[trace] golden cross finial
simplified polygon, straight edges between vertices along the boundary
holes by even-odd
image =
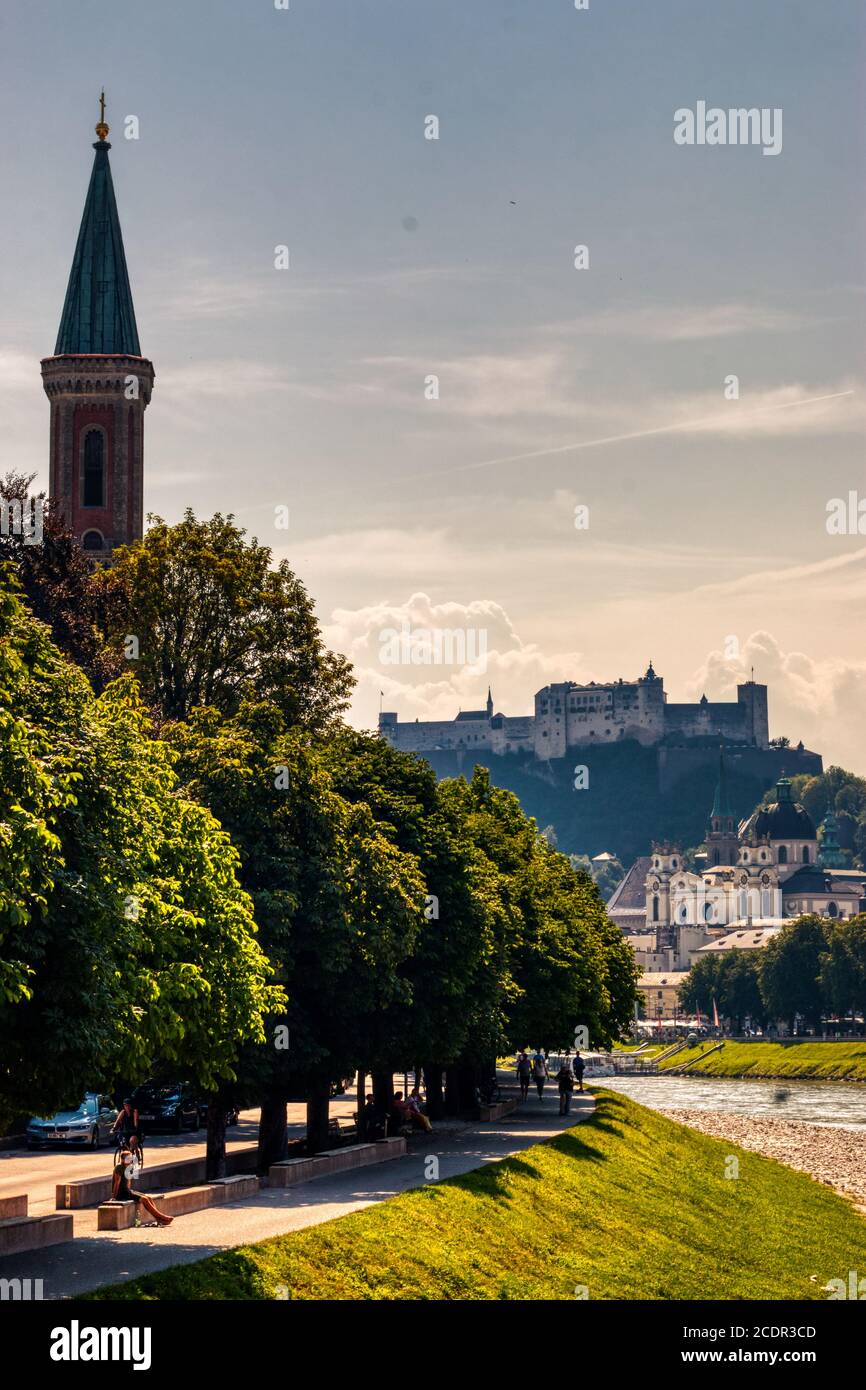
[[[105,141],[109,133],[109,127],[105,121],[105,105],[106,107],[104,88],[101,92],[99,100],[100,106],[100,118],[99,122],[95,128],[97,135],[100,141]]]

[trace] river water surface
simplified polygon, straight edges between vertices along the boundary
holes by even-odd
[[[739,1078],[639,1076],[598,1077],[593,1084],[621,1092],[630,1098],[653,1109],[682,1109],[709,1110],[748,1115],[772,1116],[782,1119],[843,1126],[866,1127],[866,1083],[853,1083],[792,1080],[752,1080]]]

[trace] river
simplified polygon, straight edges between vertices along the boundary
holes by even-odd
[[[746,1115],[765,1116],[830,1125],[866,1127],[866,1084],[778,1079],[768,1080],[708,1077],[638,1076],[598,1077],[593,1084],[621,1092],[637,1102],[654,1109],[706,1110]]]

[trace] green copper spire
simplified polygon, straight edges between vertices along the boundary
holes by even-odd
[[[723,748],[720,746],[719,757],[719,773],[711,816],[711,820],[733,818],[734,814],[730,802]]]
[[[819,862],[821,866],[833,869],[842,869],[848,866],[848,857],[841,847],[838,837],[838,824],[832,808],[828,806],[826,814],[818,832],[820,841]]]
[[[104,120],[104,92],[100,99],[100,120],[96,127],[95,158],[76,247],[55,350],[55,356],[70,354],[141,355],[134,310],[108,156],[111,146],[107,140],[109,128]]]

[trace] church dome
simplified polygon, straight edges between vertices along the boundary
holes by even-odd
[[[817,840],[817,833],[813,820],[802,805],[793,801],[790,781],[783,776],[777,784],[777,800],[757,811],[750,828],[756,838],[766,838],[771,841],[798,840]]]

